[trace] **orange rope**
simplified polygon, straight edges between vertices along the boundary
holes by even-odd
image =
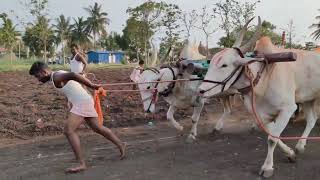
[[[99,89],[94,91],[94,105],[96,112],[97,110],[98,117],[98,121],[100,125],[103,125],[103,116],[100,100],[100,96],[105,97],[106,97],[106,90],[102,89],[104,88],[99,88]]]

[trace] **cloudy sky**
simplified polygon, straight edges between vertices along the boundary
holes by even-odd
[[[286,29],[289,22],[292,18],[295,28],[294,30],[295,34],[294,41],[300,43],[312,40],[310,36],[312,29],[307,28],[313,23],[315,23],[315,16],[320,15],[320,0],[261,0],[256,9],[256,14],[261,16],[262,20],[266,20],[271,22],[277,26],[277,30],[280,34],[281,29]],[[121,32],[128,17],[125,10],[129,7],[134,7],[147,0],[49,0],[49,14],[51,19],[57,18],[61,13],[68,17],[77,17],[82,16],[86,17],[87,15],[83,8],[93,4],[97,2],[103,5],[103,10],[107,12],[111,21],[109,28],[109,31],[114,31]],[[211,5],[221,0],[163,0],[169,3],[177,3],[182,10],[189,11],[193,9],[200,9],[205,5]],[[24,18],[29,19],[26,15],[26,10],[20,5],[19,1],[25,1],[23,0],[1,0],[0,13],[6,12],[12,15],[11,10],[14,10],[14,14]],[[219,31],[214,34],[210,40],[210,45],[214,46],[218,40],[223,34]],[[205,39],[201,36],[199,32],[194,32],[192,37],[198,41]],[[253,0],[245,0],[249,2]],[[256,19],[253,23],[257,23]],[[320,44],[319,40],[317,43]]]

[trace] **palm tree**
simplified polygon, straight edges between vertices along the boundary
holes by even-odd
[[[1,14],[0,17],[2,19],[3,23],[2,27],[0,29],[0,43],[4,45],[10,52],[10,60],[12,64],[12,62],[13,48],[18,39],[17,36],[19,36],[19,34],[15,29],[15,27],[12,22],[11,19],[7,18],[7,15],[5,14]]]
[[[78,17],[78,18],[73,20],[76,22],[72,25],[71,42],[79,44],[82,48],[87,47],[89,47],[88,46],[90,42],[90,36],[86,29],[86,23],[83,19],[83,17]]]
[[[110,20],[107,17],[108,14],[105,12],[101,12],[101,5],[98,5],[98,3],[95,3],[94,6],[89,6],[89,8],[84,8],[89,14],[89,16],[86,21],[87,23],[87,28],[88,32],[93,34],[93,45],[95,49],[96,40],[96,36],[99,35],[106,35],[105,25],[109,25]]]
[[[71,32],[70,19],[68,16],[67,20],[64,15],[60,15],[60,17],[56,19],[57,24],[53,26],[55,27],[55,31],[57,34],[57,44],[60,44],[61,42],[62,47],[62,51],[64,62],[65,65],[65,42],[70,42],[71,36]]]
[[[316,40],[320,39],[320,16],[319,14],[317,17],[316,15],[316,20],[319,20],[319,22],[315,23],[314,23],[309,27],[312,28],[316,28],[316,30],[310,35]],[[320,12],[320,9],[319,10]]]
[[[50,43],[51,39],[55,38],[54,37],[53,31],[51,26],[49,25],[49,21],[46,17],[42,16],[39,16],[35,25],[35,31],[38,33],[36,33],[38,36],[38,40],[42,42],[44,49],[44,59],[46,63],[47,61],[47,51],[48,43]]]

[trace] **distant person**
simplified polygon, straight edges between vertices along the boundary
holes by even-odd
[[[138,66],[135,67],[132,72],[130,76],[131,81],[137,83],[141,77],[141,73],[143,72],[144,66],[144,61],[142,60],[140,60]],[[133,86],[133,89],[137,89],[135,88],[137,87],[135,83]]]
[[[70,45],[72,56],[70,62],[70,66],[71,72],[74,72],[80,74],[84,74],[86,71],[87,65],[87,61],[85,60],[85,56],[83,54],[80,50],[79,46],[76,44],[71,44],[71,47]]]
[[[86,169],[86,164],[84,158],[82,154],[79,137],[76,131],[79,126],[85,122],[97,133],[103,136],[117,146],[120,152],[120,159],[123,159],[125,156],[125,152],[126,144],[121,141],[110,129],[99,124],[97,119],[98,115],[94,107],[94,102],[93,97],[81,86],[84,85],[92,89],[99,89],[101,86],[97,84],[93,84],[91,81],[80,75],[76,73],[63,71],[58,71],[54,72],[50,70],[46,64],[42,62],[35,62],[30,69],[29,74],[33,76],[43,83],[52,82],[53,87],[65,95],[72,104],[72,107],[69,113],[68,119],[65,122],[64,133],[67,138],[78,161],[80,165],[76,167],[66,169],[66,172],[70,172],[72,173],[82,171]],[[37,127],[43,127],[39,123]]]

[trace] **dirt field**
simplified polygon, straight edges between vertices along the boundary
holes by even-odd
[[[60,93],[56,91],[50,83],[42,85],[25,72],[8,72],[4,73],[0,73],[0,122],[0,137],[28,139],[37,136],[62,134],[62,122],[67,117],[66,108],[66,99]],[[165,102],[159,102],[159,111],[156,116],[149,115],[146,117],[141,104],[139,93],[109,93],[103,104],[105,124],[109,127],[129,127],[144,124],[151,120],[164,120],[167,107]],[[129,77],[130,69],[109,69],[107,70],[97,70],[93,71],[97,78],[99,83],[118,82],[129,82]],[[37,129],[34,122],[38,119],[42,119],[48,125],[43,129]],[[129,89],[132,87],[128,86],[126,87],[112,87],[109,89]],[[185,115],[182,111],[178,114],[178,118]]]
[[[178,112],[176,118],[181,121],[186,127],[184,131],[179,133],[166,123],[165,116],[167,105],[163,102],[159,103],[159,111],[155,116],[149,115],[145,117],[140,103],[138,94],[108,94],[107,101],[104,102],[105,116],[105,125],[111,126],[118,135],[128,143],[128,157],[122,161],[117,160],[118,153],[114,147],[98,135],[94,135],[84,127],[81,132],[82,145],[86,151],[89,168],[86,172],[69,175],[64,174],[63,169],[75,163],[73,155],[66,140],[62,135],[62,123],[65,117],[66,100],[61,96],[49,85],[41,85],[23,72],[18,73],[0,73],[0,130],[1,134],[0,163],[0,179],[6,180],[17,179],[53,180],[72,179],[82,180],[93,179],[97,180],[104,179],[153,179],[168,179],[185,180],[192,179],[237,180],[250,180],[263,179],[257,175],[266,155],[266,136],[261,132],[249,132],[251,118],[241,106],[240,102],[236,103],[232,116],[228,118],[222,134],[210,135],[211,130],[215,122],[208,121],[206,111],[216,110],[215,120],[221,115],[221,107],[217,104],[207,106],[201,117],[199,128],[200,135],[196,143],[188,144],[184,141],[191,125],[190,120],[191,110]],[[320,142],[309,141],[305,154],[299,155],[296,163],[291,164],[277,148],[275,152],[275,176],[269,179],[282,180],[318,180],[320,172],[319,159]],[[126,81],[130,70],[109,69],[93,71],[101,82],[111,82]],[[302,125],[291,124],[285,134],[301,135],[303,129]],[[40,118],[47,123],[47,127],[43,129],[36,129],[34,122]],[[319,128],[315,126],[312,135],[319,135]],[[154,122],[153,127],[146,124],[150,121]],[[288,142],[293,148],[296,142]],[[105,108],[109,105],[110,109]]]

